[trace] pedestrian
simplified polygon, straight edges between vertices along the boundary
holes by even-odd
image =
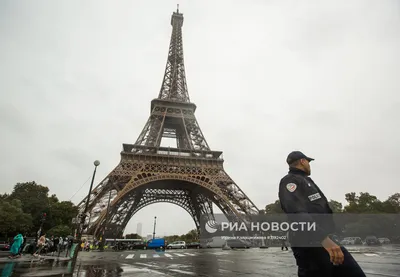
[[[11,256],[10,254],[9,258],[19,258],[20,256],[20,249],[22,245],[24,240],[22,234],[19,233],[14,237],[12,245],[10,249]]]
[[[23,240],[19,250],[19,256],[22,256],[22,254],[24,251],[24,249],[26,245],[26,236],[27,235],[23,236]]]
[[[288,156],[286,161],[289,166],[289,173],[281,179],[279,187],[279,198],[281,205],[283,211],[288,215],[289,221],[299,221],[294,219],[316,223],[317,229],[311,236],[309,233],[296,232],[290,229],[289,238],[293,252],[298,268],[298,277],[318,276],[329,277],[340,276],[365,277],[366,275],[345,247],[341,246],[338,242],[333,240],[330,236],[335,230],[335,225],[333,220],[332,211],[328,204],[328,200],[319,188],[310,177],[311,172],[310,163],[314,159],[308,157],[299,151],[293,151]],[[324,214],[320,217],[315,214]]]
[[[286,244],[286,238],[282,238],[281,241],[281,250],[284,251],[284,247],[287,252],[288,250],[288,248]]]
[[[39,239],[37,245],[38,249],[37,250],[33,255],[33,256],[37,256],[40,255],[41,252],[44,247],[45,247],[46,243],[46,239],[45,235],[42,235]]]
[[[59,237],[55,236],[57,237],[52,236],[52,242],[53,244],[51,248],[52,255],[58,251]]]
[[[62,237],[59,237],[58,251],[59,253],[63,251],[63,249],[64,241]]]

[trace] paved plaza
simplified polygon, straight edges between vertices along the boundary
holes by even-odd
[[[77,264],[73,267],[72,262],[63,258],[59,260],[55,257],[48,257],[34,258],[29,255],[14,261],[7,258],[0,258],[0,269],[3,277],[8,276],[82,276],[90,277],[109,276],[169,276],[173,277],[188,276],[296,276],[296,265],[291,251],[282,251],[278,248],[270,248],[268,249],[226,250],[216,249],[198,249],[168,250],[164,252],[158,252],[151,250],[146,250],[115,252],[80,252]],[[399,276],[400,268],[400,247],[385,247],[367,248],[348,248],[368,276],[385,276],[390,277]],[[12,275],[6,274],[13,271]]]

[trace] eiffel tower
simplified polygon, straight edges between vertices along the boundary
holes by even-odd
[[[188,212],[193,219],[198,231],[200,230],[200,218],[206,215],[213,220],[213,203],[227,216],[243,220],[244,217],[259,214],[259,210],[224,170],[222,152],[211,150],[200,128],[195,116],[196,105],[190,102],[185,75],[182,36],[183,14],[179,12],[179,8],[171,16],[172,33],[165,72],[158,98],[151,101],[151,112],[148,120],[138,138],[134,144],[123,144],[120,162],[91,193],[89,203],[89,211],[82,231],[88,235],[108,237],[121,237],[130,219],[141,209],[154,203],[166,202],[180,206]],[[176,138],[176,147],[161,147],[162,138]],[[87,197],[79,205],[80,213],[83,213]]]

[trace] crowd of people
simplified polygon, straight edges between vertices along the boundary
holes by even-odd
[[[64,238],[51,236],[51,239],[46,238],[46,233],[37,238],[28,238],[19,233],[13,239],[10,250],[10,254],[9,258],[12,259],[18,258],[25,254],[31,254],[36,257],[42,254],[47,254],[54,255],[66,251],[66,256],[72,247],[73,239],[72,235]]]

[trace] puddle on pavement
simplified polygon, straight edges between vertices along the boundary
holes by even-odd
[[[74,268],[71,261],[67,261],[45,260],[39,261],[20,262],[16,262],[0,263],[0,269],[1,277],[77,277],[85,277],[122,276],[123,270],[118,264],[97,264],[93,265],[77,264]]]

